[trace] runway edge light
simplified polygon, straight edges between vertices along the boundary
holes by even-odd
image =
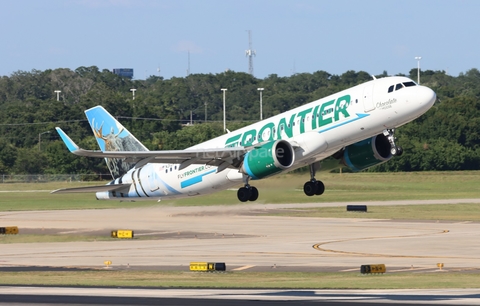
[[[367,212],[367,206],[365,205],[347,205],[346,209],[348,213],[349,212]]]

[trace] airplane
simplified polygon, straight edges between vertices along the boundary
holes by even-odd
[[[231,132],[183,150],[170,150],[150,151],[121,124],[101,106],[90,108],[85,113],[101,150],[85,150],[77,146],[61,128],[55,128],[71,153],[81,156],[104,157],[113,178],[107,185],[60,189],[51,192],[56,193],[95,192],[98,200],[136,201],[141,200],[164,200],[209,194],[243,184],[237,191],[238,200],[244,202],[257,200],[260,192],[249,183],[309,165],[310,178],[304,185],[303,191],[307,196],[322,195],[325,189],[323,182],[316,179],[316,171],[344,167],[356,172],[385,162],[403,153],[403,149],[396,144],[395,129],[419,117],[432,107],[436,100],[436,93],[429,88],[418,84],[409,78],[400,76],[379,78],[373,76],[372,80]]]

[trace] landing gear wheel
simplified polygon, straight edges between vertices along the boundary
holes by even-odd
[[[304,184],[304,192],[307,196],[311,196],[315,195],[317,190],[316,181],[309,181]]]
[[[256,201],[258,199],[259,193],[257,188],[255,187],[251,187],[250,189],[251,195],[250,193],[249,201]]]
[[[318,163],[313,163],[311,164],[310,165],[310,174],[311,178],[310,181],[306,182],[304,185],[304,192],[307,196],[320,195],[324,193],[325,189],[323,182],[315,180],[315,174],[316,170],[320,168]]]
[[[325,187],[323,183],[324,182],[318,181],[315,182],[316,188],[315,195],[321,195],[323,194],[325,190]]]
[[[383,131],[383,133],[387,138],[390,144],[391,148],[390,147],[390,152],[392,156],[401,156],[403,153],[403,149],[400,147],[396,145],[395,129],[387,129]]]
[[[239,200],[239,201],[244,202],[250,201],[249,200],[251,196],[251,188],[242,187],[240,188],[239,188],[237,192],[237,196]],[[258,190],[257,192],[257,198],[258,196]]]
[[[392,147],[390,151],[393,156],[401,156],[403,153],[403,148],[401,147]]]
[[[247,186],[239,188],[237,192],[237,196],[239,200],[239,201],[244,202],[251,201],[255,201],[258,199],[259,193],[257,188],[252,186],[247,185]]]

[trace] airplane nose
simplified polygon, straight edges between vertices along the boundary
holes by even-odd
[[[422,86],[421,89],[421,90],[418,94],[418,99],[420,103],[420,104],[424,105],[429,108],[435,103],[436,99],[436,93],[431,89],[427,87]]]
[[[425,112],[431,108],[437,99],[437,96],[434,91],[427,87],[423,86],[417,86],[416,90],[415,95],[414,101],[416,101],[419,110],[421,110]]]

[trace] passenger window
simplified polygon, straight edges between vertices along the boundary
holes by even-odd
[[[394,85],[391,85],[388,89],[388,93],[389,93],[393,92],[394,88]]]
[[[400,83],[396,85],[395,90],[398,90],[403,88],[403,87],[402,83]]]

